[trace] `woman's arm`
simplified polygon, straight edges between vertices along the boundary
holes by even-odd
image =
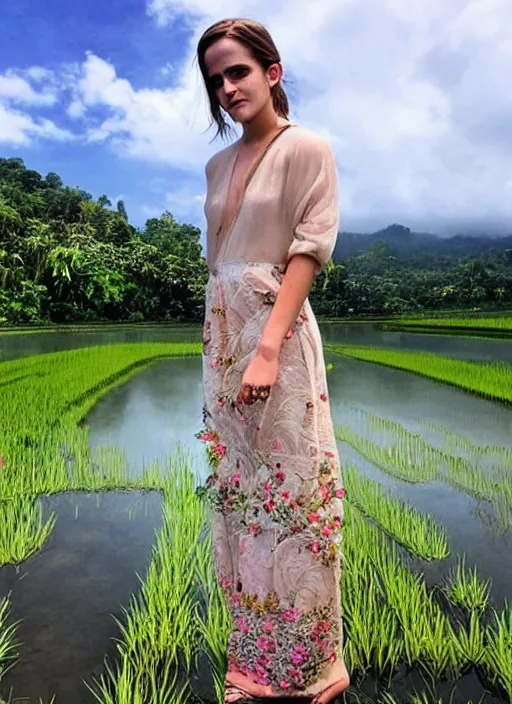
[[[334,249],[339,226],[337,176],[335,158],[330,146],[324,139],[303,130],[300,134],[300,141],[292,151],[287,188],[286,202],[291,203],[290,227],[293,232],[293,237],[289,245],[286,258],[287,266],[277,297],[258,344],[255,358],[249,363],[242,380],[242,385],[271,386],[277,380],[279,353],[284,339],[297,318],[313,284],[315,273],[328,263]]]
[[[297,254],[290,259],[269,318],[265,326],[256,351],[256,355],[247,367],[242,380],[242,386],[271,386],[275,383],[278,373],[279,354],[283,340],[297,318],[313,284],[315,273],[319,267],[317,262],[311,255]]]
[[[309,255],[297,254],[291,258],[288,264],[278,293],[270,315],[265,327],[256,352],[267,358],[279,355],[282,342],[296,320],[306,299],[311,291],[315,274],[319,267],[317,261]]]

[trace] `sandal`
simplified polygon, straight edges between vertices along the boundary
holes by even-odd
[[[239,686],[231,683],[226,683],[225,687],[224,700],[224,704],[231,704],[231,701],[235,704],[238,702],[256,700],[256,697],[246,690]],[[240,699],[230,700],[226,699],[228,695],[234,695],[238,694],[243,695]]]
[[[311,701],[311,704],[328,704],[335,701],[336,698],[342,694],[349,685],[349,682],[342,678],[333,683],[317,694],[315,695]],[[341,682],[346,683],[344,687],[341,691],[337,691],[331,698],[324,699],[325,695],[336,688],[339,687]]]

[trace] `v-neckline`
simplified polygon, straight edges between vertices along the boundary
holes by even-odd
[[[294,123],[289,123],[279,130],[270,141],[251,167],[245,180],[239,201],[226,233],[219,242],[218,236],[222,227],[226,211],[228,198],[229,196],[240,146],[233,150],[231,166],[229,170],[229,177],[224,192],[222,212],[220,223],[216,233],[216,260],[218,260],[220,252],[225,246],[232,232],[236,220],[242,207],[248,186],[258,167],[267,153],[272,144],[278,139],[281,134],[294,125]]]

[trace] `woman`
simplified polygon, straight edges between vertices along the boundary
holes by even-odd
[[[207,258],[209,270],[203,338],[204,430],[197,436],[206,443],[213,470],[206,483],[213,503],[213,546],[217,572],[234,620],[229,638],[225,702],[286,696],[320,704],[332,701],[350,683],[343,660],[340,597],[340,550],[343,488],[327,393],[326,376],[320,332],[307,298],[316,274],[331,256],[338,230],[337,172],[329,144],[313,132],[288,121],[288,102],[281,84],[280,56],[267,30],[257,22],[233,18],[216,23],[203,34],[198,44],[198,58],[213,116],[223,137],[226,132],[225,113],[243,126],[243,137],[214,155],[206,165]]]

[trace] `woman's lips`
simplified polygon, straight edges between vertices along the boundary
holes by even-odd
[[[247,102],[245,99],[241,99],[240,101],[237,101],[230,106],[232,108],[236,108],[243,104]]]

